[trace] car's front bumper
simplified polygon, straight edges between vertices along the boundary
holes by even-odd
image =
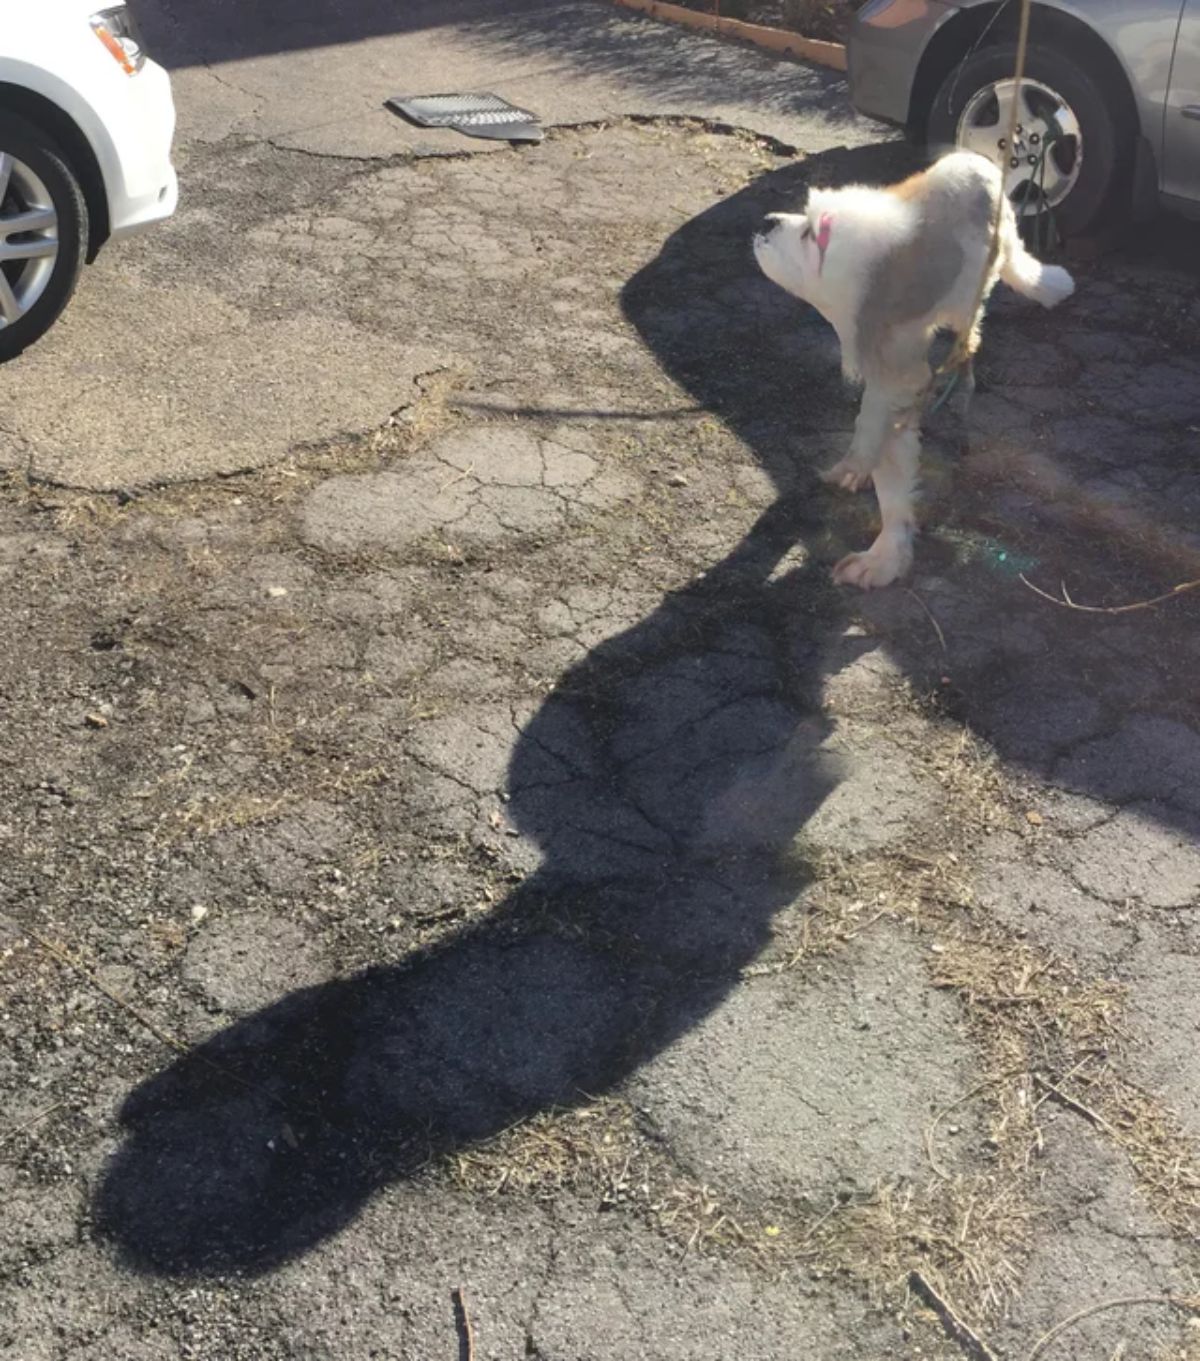
[[[912,94],[919,64],[933,36],[960,8],[950,0],[872,0],[857,13],[848,38],[848,73],[852,103],[860,113],[892,123],[908,124]]]
[[[179,196],[178,176],[174,167],[169,163],[162,169],[161,182],[149,193],[135,197],[124,196],[120,204],[120,217],[111,218],[110,237],[117,238],[130,235],[172,216],[177,208]]]
[[[137,76],[127,77],[126,97],[117,108],[109,110],[108,131],[113,144],[116,174],[107,174],[110,232],[114,238],[127,235],[173,215],[178,201],[178,180],[171,158],[176,118],[170,80],[166,71],[149,60]]]

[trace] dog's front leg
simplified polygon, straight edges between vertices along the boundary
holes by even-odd
[[[882,453],[873,475],[882,521],[880,533],[868,551],[847,555],[834,568],[833,579],[840,584],[849,584],[868,589],[889,585],[907,572],[912,562],[915,531],[914,499],[917,481],[920,447],[919,425],[920,411],[918,406],[894,422],[885,439]]]
[[[868,383],[864,391],[849,451],[846,456],[821,476],[825,482],[849,491],[859,491],[870,481],[880,461],[888,435],[897,417],[897,402],[895,394],[878,383]]]

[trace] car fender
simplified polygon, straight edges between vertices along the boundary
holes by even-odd
[[[87,140],[107,181],[111,170],[116,168],[115,149],[95,109],[76,88],[43,67],[0,56],[0,105],[4,86],[15,86],[40,96],[54,105],[72,121]]]

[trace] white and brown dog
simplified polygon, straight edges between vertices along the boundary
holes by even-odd
[[[921,410],[930,379],[929,351],[936,331],[947,330],[966,336],[969,356],[977,349],[982,308],[978,284],[987,263],[996,198],[1003,193],[1000,172],[988,159],[971,152],[952,152],[922,172],[891,188],[811,189],[804,214],[771,214],[753,243],[758,264],[769,279],[816,308],[833,326],[840,341],[844,376],[865,386],[849,454],[825,474],[826,480],[852,491],[874,482],[882,520],[881,533],[867,551],[846,556],[834,569],[834,580],[870,589],[892,583],[911,566]],[[1012,207],[1005,196],[1001,206],[999,253],[982,295],[985,301],[998,279],[1048,308],[1074,292],[1073,279],[1062,267],[1041,265],[1022,245]]]

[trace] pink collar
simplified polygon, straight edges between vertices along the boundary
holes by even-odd
[[[824,258],[831,238],[833,221],[831,213],[823,213],[820,218],[815,238],[819,251],[820,257],[819,272],[823,271]]]

